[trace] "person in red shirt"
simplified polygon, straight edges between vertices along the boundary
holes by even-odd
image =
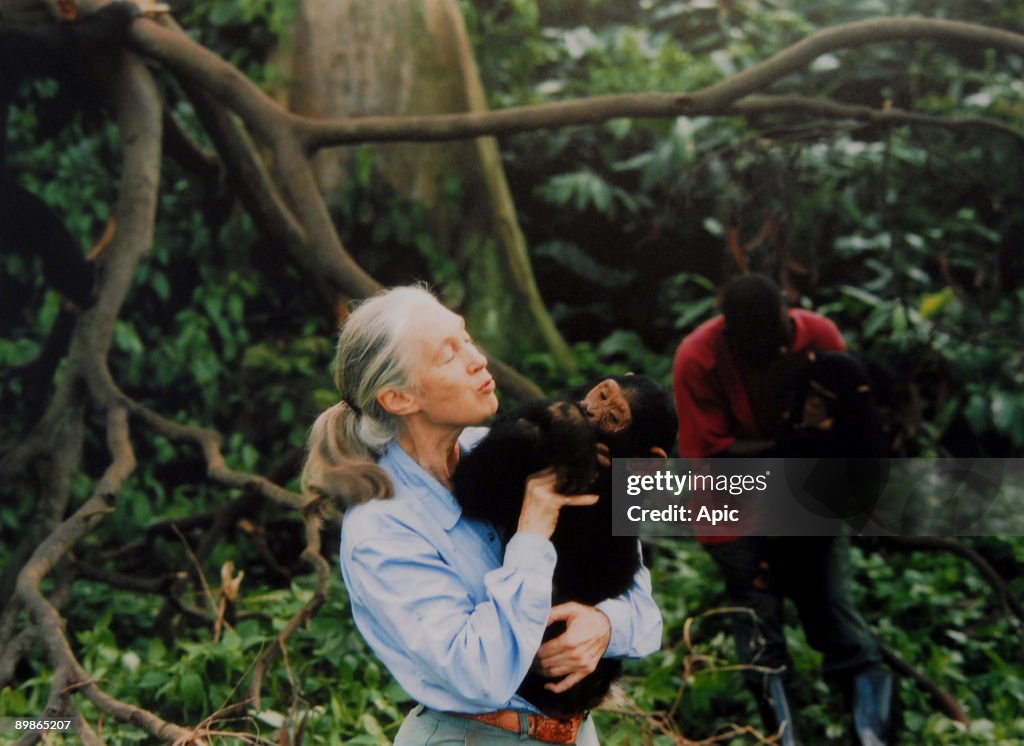
[[[823,654],[823,675],[842,688],[853,710],[857,744],[884,746],[888,737],[893,681],[879,666],[881,655],[867,625],[854,606],[849,589],[848,540],[841,537],[757,537],[756,513],[742,525],[743,536],[708,534],[697,536],[721,569],[732,605],[753,609],[754,615],[739,614],[733,622],[738,654],[743,663],[752,664],[743,674],[755,696],[766,728],[779,733],[782,746],[798,744],[785,685],[793,670],[783,631],[784,597],[793,598],[809,643]],[[674,359],[674,391],[680,427],[679,455],[684,458],[732,456],[787,455],[772,449],[792,404],[797,381],[815,352],[846,350],[836,324],[816,313],[787,307],[779,287],[767,276],[750,274],[733,279],[722,294],[722,314],[698,327],[681,342]]]

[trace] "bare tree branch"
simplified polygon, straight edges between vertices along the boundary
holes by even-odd
[[[232,66],[193,41],[168,20],[163,27],[153,22],[137,22],[133,27],[133,46],[158,60],[183,79],[204,122],[208,126],[237,181],[246,181],[242,195],[260,222],[270,230],[309,277],[324,281],[337,292],[353,298],[368,297],[382,287],[355,262],[342,244],[316,184],[306,148],[296,135],[298,123],[305,120],[286,111]],[[539,398],[543,393],[536,386],[502,362],[490,357],[492,370],[502,387],[519,399]],[[268,147],[283,197],[238,128],[223,112],[224,107],[238,114],[262,146]]]
[[[919,18],[887,18],[841,25],[815,33],[758,65],[706,88],[688,93],[647,93],[608,95],[540,105],[510,107],[499,111],[420,117],[369,117],[341,120],[291,119],[309,151],[331,146],[367,142],[406,141],[436,141],[506,134],[576,125],[598,124],[617,118],[668,118],[682,116],[745,114],[751,109],[739,103],[743,98],[770,85],[786,75],[799,69],[823,54],[846,48],[902,40],[956,40],[1024,55],[1024,35],[969,23]],[[767,105],[772,99],[761,99],[756,108]],[[783,99],[776,99],[785,107],[790,105]]]
[[[957,700],[940,686],[936,681],[905,661],[892,649],[880,644],[880,649],[884,660],[894,671],[913,680],[917,685],[932,697],[941,712],[951,719],[964,724],[969,724],[970,720]]]
[[[846,104],[835,101],[798,96],[752,96],[733,104],[730,108],[734,113],[745,116],[794,113],[830,119],[843,119],[891,127],[910,125],[955,130],[989,130],[1019,141],[1024,141],[1024,131],[1000,121],[982,117],[948,117],[918,113],[897,108],[876,109],[866,106]]]
[[[225,486],[247,490],[260,494],[278,503],[298,509],[302,507],[305,501],[303,496],[280,487],[265,477],[236,471],[227,466],[221,450],[221,436],[212,430],[195,426],[179,424],[125,397],[124,402],[131,407],[131,411],[157,432],[173,440],[192,442],[200,446],[207,464],[207,472],[212,480]]]

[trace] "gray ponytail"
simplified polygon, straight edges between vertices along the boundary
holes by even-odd
[[[399,433],[400,419],[383,408],[376,398],[384,388],[408,389],[416,386],[410,375],[409,342],[405,334],[408,320],[414,317],[416,308],[425,303],[438,304],[436,298],[423,287],[409,286],[386,290],[360,304],[343,323],[334,360],[335,382],[342,400],[318,416],[307,441],[307,455],[301,480],[304,494],[316,501],[352,505],[376,498],[390,498],[394,488],[386,474],[375,462]]]

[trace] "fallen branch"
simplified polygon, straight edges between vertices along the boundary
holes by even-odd
[[[929,694],[937,704],[939,711],[951,719],[966,725],[970,725],[970,720],[956,699],[946,691],[934,680],[898,656],[895,651],[879,643],[879,648],[886,663],[897,673],[913,680],[918,686]]]

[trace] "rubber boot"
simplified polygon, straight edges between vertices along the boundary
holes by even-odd
[[[758,698],[758,704],[767,735],[779,734],[778,746],[800,746],[800,742],[796,739],[792,714],[782,676],[778,674],[769,674],[764,677],[762,692]]]
[[[860,746],[891,746],[895,743],[896,693],[894,677],[886,670],[875,667],[862,672],[853,677],[851,684],[851,706],[854,736],[854,742]]]

